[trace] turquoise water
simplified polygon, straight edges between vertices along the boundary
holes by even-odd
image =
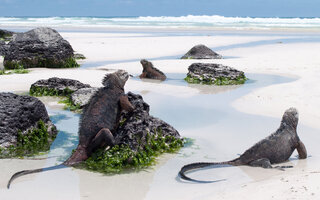
[[[59,132],[56,138],[52,144],[50,148],[49,157],[47,164],[47,166],[55,165],[60,164],[66,160],[70,156],[73,149],[75,149],[78,143],[78,128],[80,115],[69,111],[63,110],[58,110],[47,108],[49,114],[52,121],[56,126]]]
[[[243,29],[270,29],[275,28],[304,29],[302,28],[320,29],[320,18],[264,18],[242,17],[227,17],[216,15],[209,16],[207,15],[198,16],[190,15],[185,16],[175,17],[166,16],[156,17],[0,17],[0,25],[7,27],[21,26],[30,27],[44,26],[57,27],[75,27],[98,28],[173,28],[220,28]]]

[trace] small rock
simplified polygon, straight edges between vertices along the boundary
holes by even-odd
[[[86,58],[83,54],[77,53],[75,55],[74,53],[74,58],[78,60],[80,59],[81,60],[86,59]]]
[[[209,48],[204,45],[200,44],[199,44],[190,49],[185,55],[180,58],[183,59],[221,59],[222,57],[222,56],[213,51]]]
[[[88,104],[90,99],[95,93],[100,88],[96,88],[92,87],[90,88],[82,88],[78,90],[71,94],[71,99],[74,105],[78,105],[82,108],[83,107],[87,104]]]

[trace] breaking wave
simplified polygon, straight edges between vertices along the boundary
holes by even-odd
[[[172,17],[168,16],[154,17],[148,16],[150,17],[0,17],[0,26],[14,26],[31,27],[40,26],[63,27],[90,27],[113,28],[133,28],[137,27],[154,28],[219,28],[252,29],[290,28],[320,28],[320,18],[265,18],[243,17],[227,17],[215,15],[211,16],[207,16],[205,15],[201,16],[187,15],[189,16]]]

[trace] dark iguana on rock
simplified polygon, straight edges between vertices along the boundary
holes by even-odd
[[[70,157],[61,165],[68,166],[72,166],[86,160],[96,149],[115,145],[115,141],[112,133],[118,128],[121,110],[132,111],[133,107],[124,92],[124,86],[129,77],[128,73],[122,70],[118,70],[117,72],[106,75],[102,82],[104,87],[100,88],[90,100],[88,105],[84,109],[81,117],[79,131],[79,143],[76,149]],[[27,170],[22,171],[14,174],[9,181],[7,187],[9,188],[12,181],[18,177],[23,175],[45,171],[50,168],[41,168],[43,169]]]
[[[142,74],[138,77],[143,78],[155,79],[163,81],[166,80],[166,75],[158,69],[154,67],[152,63],[144,59],[143,59],[139,62],[142,64],[143,68]]]
[[[180,177],[185,180],[198,182],[203,183],[217,182],[215,181],[199,181],[186,176],[185,172],[209,166],[218,165],[230,165],[235,166],[246,165],[250,166],[268,168],[272,168],[272,164],[280,163],[288,160],[291,155],[296,148],[300,159],[304,159],[307,157],[307,153],[306,149],[304,145],[298,136],[296,130],[298,122],[298,113],[295,108],[291,108],[286,110],[282,118],[281,124],[277,131],[266,138],[257,143],[253,146],[247,150],[239,157],[233,160],[224,162],[202,162],[189,164],[182,167],[179,173]]]

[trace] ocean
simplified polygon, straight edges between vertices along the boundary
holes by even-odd
[[[205,15],[200,16],[188,15],[187,16],[173,17],[167,16],[153,17],[149,16],[145,17],[0,17],[0,27],[35,27],[44,26],[64,28],[129,28],[137,28],[182,29],[180,28],[189,29],[225,29],[248,30],[289,29],[298,30],[303,29],[320,30],[320,18],[266,18],[244,17],[227,17],[216,15],[209,16]]]

